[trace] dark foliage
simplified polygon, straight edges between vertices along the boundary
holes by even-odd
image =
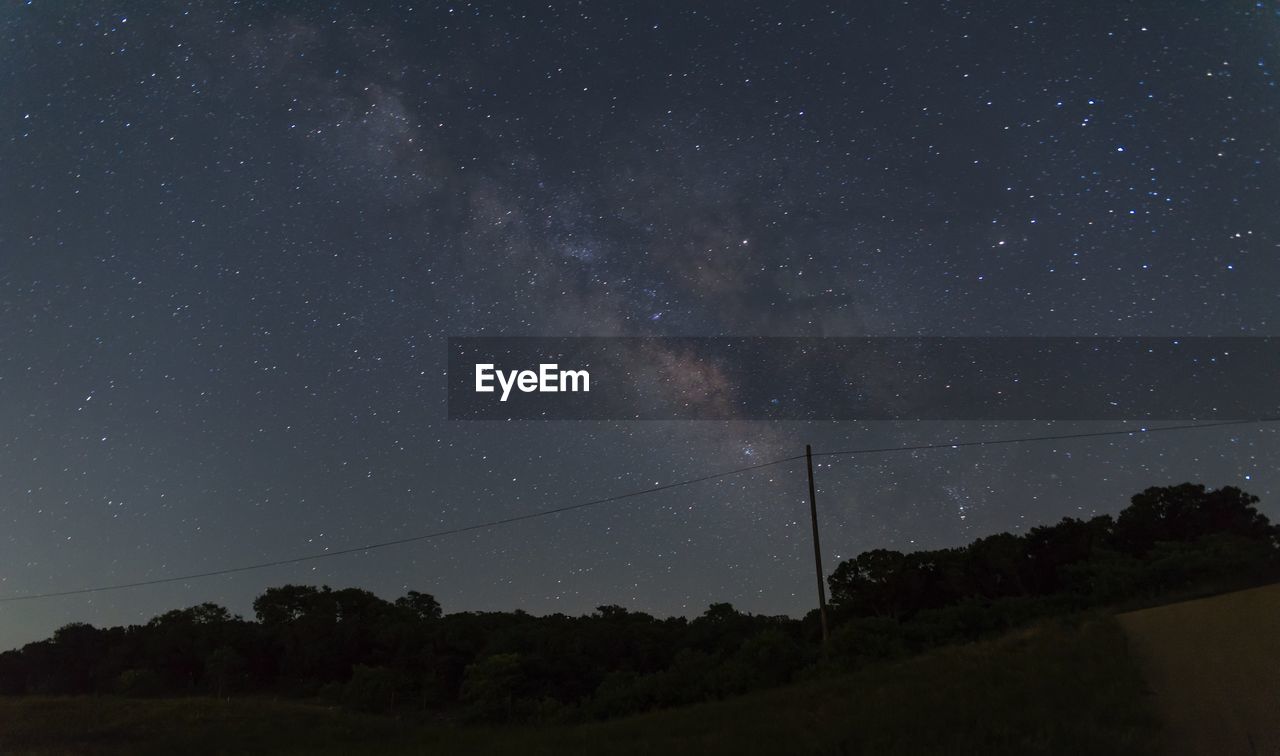
[[[801,620],[743,614],[728,604],[714,604],[697,619],[663,619],[606,605],[588,617],[534,616],[521,612],[443,614],[434,597],[414,590],[390,603],[364,590],[290,585],[269,589],[252,604],[257,621],[247,621],[212,603],[168,612],[143,625],[100,629],[84,624],[65,625],[49,639],[0,655],[0,693],[234,696],[265,693],[323,699],[362,711],[446,709],[484,720],[599,718],[721,697],[785,683],[829,665],[846,668],[943,644],[988,636],[1045,616],[1186,591],[1263,581],[1280,574],[1280,531],[1254,508],[1257,498],[1231,487],[1208,491],[1198,484],[1146,489],[1117,518],[1069,519],[1019,535],[1004,533],[980,539],[963,548],[907,553],[877,549],[840,564],[829,579],[834,633],[827,665],[821,665],[815,614]]]

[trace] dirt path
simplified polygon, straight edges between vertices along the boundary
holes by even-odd
[[[1130,637],[1156,699],[1157,709],[1165,723],[1170,754],[1235,754],[1280,756],[1280,584],[1119,615],[1118,619]]]

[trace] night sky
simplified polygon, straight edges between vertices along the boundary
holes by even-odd
[[[1274,2],[526,3],[28,2],[0,9],[0,597],[161,578],[384,541],[593,499],[803,452],[1127,427],[1122,423],[459,422],[446,420],[446,337],[474,335],[973,335],[1280,336],[1280,15]],[[717,600],[754,612],[801,614],[815,603],[803,462],[752,473],[450,538],[225,577],[87,595],[0,604],[0,648],[39,639],[66,622],[137,623],[172,608],[213,600],[247,616],[256,593],[289,582],[364,587],[390,598],[413,588],[436,595],[446,609],[581,613],[610,602],[661,615],[695,615]],[[1274,426],[1242,426],[1156,435],[824,459],[817,471],[826,568],[865,549],[956,546],[981,535],[1120,509],[1136,490],[1186,481],[1245,487],[1276,519],[1280,439]]]

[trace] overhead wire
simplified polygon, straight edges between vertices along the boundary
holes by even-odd
[[[806,455],[800,454],[610,496],[488,521],[391,540],[220,569],[128,582],[56,591],[0,597],[0,603],[6,603],[95,593],[190,581],[324,559],[457,535],[607,504],[686,486],[711,481],[804,459]],[[1043,435],[885,447],[860,448],[813,453],[812,457],[836,457],[951,449],[1052,441],[1086,439],[1113,436],[1134,436],[1173,431],[1179,431],[1280,422],[1280,418],[1259,418],[1150,427],[1144,426],[1103,431]]]

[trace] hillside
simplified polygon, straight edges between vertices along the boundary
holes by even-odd
[[[1280,751],[1280,584],[1122,614],[1117,618],[1129,636],[1165,727],[1169,753],[1274,754]]]
[[[813,681],[727,700],[587,725],[483,728],[400,721],[298,703],[254,700],[7,697],[0,700],[0,750],[7,754],[69,754],[371,753],[528,754],[587,753],[630,754],[803,754],[852,753],[1053,754],[1150,752],[1155,733],[1152,717],[1144,709],[1143,685],[1119,627],[1110,618],[1077,623],[1049,623],[993,641],[939,650],[905,662],[873,665],[853,674]]]

